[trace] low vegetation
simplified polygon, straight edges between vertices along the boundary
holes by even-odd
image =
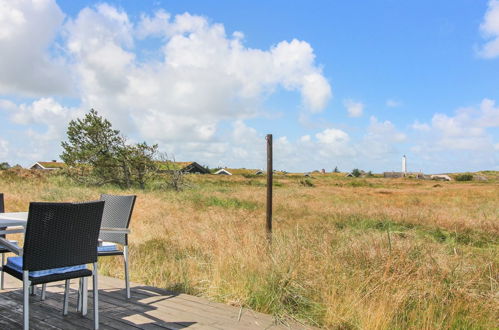
[[[275,175],[279,185],[274,188],[274,231],[272,247],[267,246],[264,229],[265,213],[265,176],[237,176],[189,175],[189,187],[181,191],[154,188],[162,183],[151,184],[144,189],[121,189],[114,185],[91,187],[79,185],[56,173],[48,174],[10,169],[0,172],[0,191],[5,192],[7,211],[25,211],[30,201],[90,200],[98,198],[100,193],[137,194],[138,198],[131,226],[131,264],[133,281],[206,297],[210,299],[275,315],[282,322],[292,319],[311,325],[335,329],[413,329],[428,328],[491,329],[497,327],[499,299],[499,176],[494,172],[487,173],[488,182],[440,182],[436,188],[435,182],[410,179],[346,178],[341,174],[315,175],[304,180],[303,176]],[[119,258],[105,258],[99,263],[103,274],[119,277],[123,275]]]

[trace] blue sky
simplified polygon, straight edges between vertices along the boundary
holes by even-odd
[[[407,154],[409,170],[429,173],[499,169],[499,1],[302,1],[109,1],[105,2],[33,0],[0,1],[0,50],[4,55],[0,61],[0,159],[29,166],[34,161],[58,158],[68,122],[94,107],[132,140],[158,143],[163,151],[179,160],[193,160],[212,166],[260,168],[264,166],[265,133],[275,134],[275,167],[295,171],[305,171],[323,168],[330,172],[337,165],[342,171],[357,168],[376,171],[399,170],[402,155]]]

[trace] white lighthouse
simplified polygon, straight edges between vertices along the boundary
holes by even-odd
[[[407,160],[405,154],[402,158],[402,172],[405,174],[407,174]]]

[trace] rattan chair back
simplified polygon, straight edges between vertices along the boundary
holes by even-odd
[[[136,195],[116,195],[102,194],[100,200],[105,201],[102,223],[101,227],[112,228],[120,228],[124,229],[129,227],[130,222],[136,198]],[[128,235],[120,233],[101,233],[99,238],[104,241],[116,243],[124,245],[128,245]]]
[[[92,263],[97,262],[97,247],[104,206],[103,200],[83,203],[54,203],[34,202],[30,203],[23,250],[23,269],[33,271]]]

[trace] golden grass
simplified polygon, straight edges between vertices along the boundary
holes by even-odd
[[[264,232],[265,177],[190,176],[191,188],[179,193],[171,191],[123,191],[112,187],[90,188],[75,186],[58,175],[42,176],[24,172],[0,176],[0,190],[6,194],[6,211],[25,211],[30,200],[82,200],[98,198],[100,193],[137,193],[138,199],[132,222],[131,248],[132,276],[133,281],[207,297],[211,299],[276,315],[281,320],[292,318],[311,325],[343,329],[372,329],[495,328],[499,317],[499,235],[499,186],[497,181],[482,183],[435,182],[404,179],[360,179],[344,178],[338,175],[318,175],[311,179],[313,186],[304,186],[299,175],[276,176],[274,207],[274,232],[272,248],[267,248]],[[120,258],[103,258],[100,270],[107,275],[123,277]]]

